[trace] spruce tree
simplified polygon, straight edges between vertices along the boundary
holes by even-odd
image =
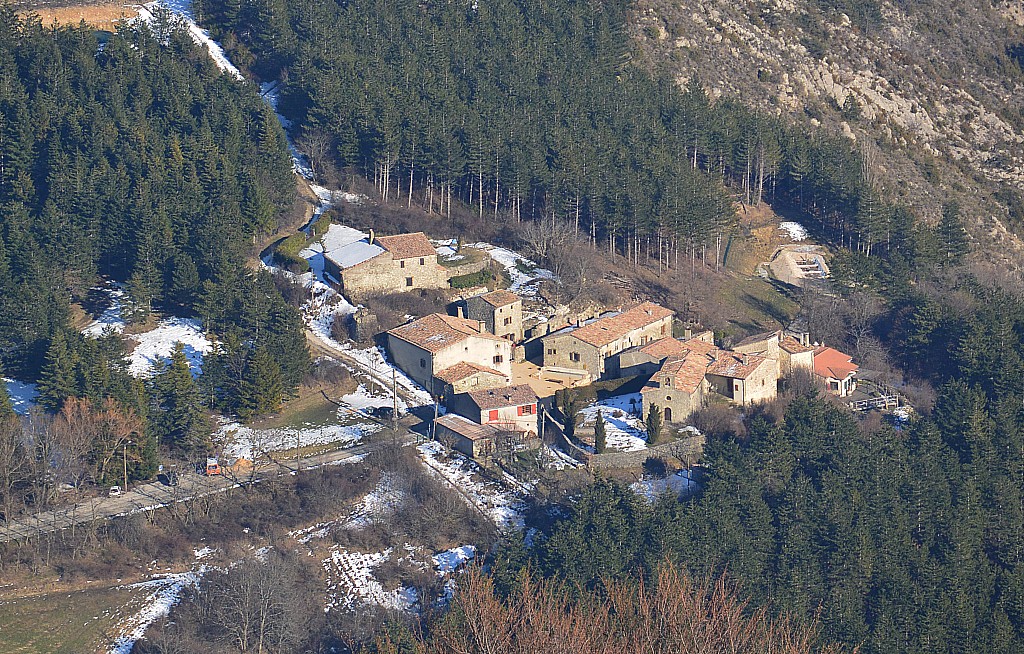
[[[211,431],[209,421],[202,403],[198,387],[192,376],[182,344],[176,343],[169,362],[152,379],[153,395],[159,412],[154,415],[152,421],[154,431],[160,440],[165,444],[188,453],[202,452],[208,449]]]
[[[259,347],[251,356],[248,362],[245,377],[242,381],[239,414],[242,418],[251,418],[275,412],[279,409],[284,395],[284,387],[282,377],[281,368],[265,348]]]
[[[39,403],[51,411],[59,411],[66,399],[79,393],[76,375],[76,366],[78,359],[74,350],[70,347],[63,331],[57,331],[51,340],[46,356],[39,382]]]
[[[606,442],[606,428],[605,423],[600,408],[596,413],[596,417],[594,429],[594,441],[595,453],[600,454],[605,452],[607,443]]]

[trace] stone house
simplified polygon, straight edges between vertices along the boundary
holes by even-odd
[[[846,397],[855,391],[857,387],[856,376],[859,366],[852,361],[852,357],[830,347],[820,346],[813,350],[813,373],[822,382],[829,393],[842,397]]]
[[[500,430],[493,425],[476,423],[456,414],[447,414],[436,419],[434,423],[435,428],[434,435],[437,440],[474,459],[481,460],[489,459],[495,452],[495,446],[498,439]]]
[[[620,377],[628,377],[642,375],[651,375],[658,371],[669,357],[684,355],[688,350],[683,340],[667,337],[652,342],[646,345],[632,348],[623,352],[618,355],[618,368]]]
[[[667,357],[657,372],[653,374],[641,391],[643,406],[643,415],[645,419],[653,406],[658,406],[666,423],[684,421],[705,404],[708,383],[705,378],[707,359],[705,355],[686,350],[682,353]]]
[[[472,391],[454,396],[447,406],[448,410],[480,424],[489,424],[508,431],[519,431],[534,434],[538,434],[538,396],[528,384],[522,384],[503,388]]]
[[[813,367],[813,348],[806,344],[806,334],[802,335],[800,340],[781,331],[774,331],[755,335],[743,339],[732,348],[735,351],[749,354],[753,354],[777,361],[781,376],[786,377],[790,376],[795,368],[811,371]]]
[[[779,373],[778,361],[760,356],[725,350],[716,350],[710,354],[711,360],[707,367],[706,378],[711,388],[737,404],[745,406],[752,403],[768,401],[777,397]]]
[[[652,302],[645,302],[623,312],[599,318],[583,325],[553,333],[543,338],[543,368],[585,370],[593,379],[618,375],[618,362],[617,358],[608,365],[609,359],[630,348],[643,345],[671,336],[674,312]]]
[[[524,334],[522,300],[518,295],[506,290],[497,290],[468,298],[465,302],[466,318],[481,321],[490,332],[497,336],[508,339],[514,343],[519,343],[523,340]]]
[[[494,375],[511,379],[512,343],[488,333],[480,322],[441,314],[435,313],[387,331],[388,348],[394,364],[435,396],[444,392],[447,378],[455,379],[458,375],[444,373],[445,369],[462,364],[470,364],[495,371]],[[458,377],[461,382],[466,377]]]
[[[450,398],[458,394],[472,391],[508,387],[511,383],[511,379],[493,368],[481,366],[475,363],[463,362],[444,369],[435,374],[433,389],[440,389],[435,394],[443,398]]]
[[[448,287],[448,271],[438,263],[436,249],[422,232],[376,237],[371,230],[369,234],[338,225],[333,225],[323,237],[325,274],[335,281],[340,291],[350,297],[360,297],[380,293],[393,293],[421,289],[440,289]]]

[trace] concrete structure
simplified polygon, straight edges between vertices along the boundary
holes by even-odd
[[[674,312],[652,302],[645,302],[626,311],[603,317],[583,325],[551,334],[543,338],[543,363],[545,368],[556,368],[585,370],[595,379],[606,376],[615,376],[618,372],[617,359],[613,361],[610,370],[605,366],[608,359],[632,347],[641,346],[672,335],[672,323]]]
[[[511,379],[493,368],[485,367],[473,363],[463,362],[444,369],[435,374],[433,387],[438,395],[444,398],[450,398],[458,394],[472,391],[506,387],[511,384]]]
[[[496,443],[499,439],[500,430],[492,425],[475,423],[459,415],[449,414],[435,419],[435,438],[439,441],[464,454],[474,459],[485,460],[494,455]]]
[[[516,294],[506,290],[497,290],[468,298],[465,302],[467,318],[483,322],[486,328],[495,335],[509,340],[515,343],[520,343],[524,337],[522,299]]]
[[[444,392],[445,379],[450,376],[441,371],[459,364],[473,364],[482,368],[491,369],[510,379],[511,375],[512,343],[486,332],[480,322],[441,314],[432,314],[387,331],[388,348],[394,363],[414,380],[436,396]]]
[[[852,363],[852,357],[832,348],[824,346],[819,346],[813,350],[813,371],[816,377],[822,382],[829,393],[845,398],[857,389],[856,375],[859,365]]]
[[[707,359],[705,355],[686,350],[681,354],[669,356],[647,383],[641,391],[643,403],[643,413],[645,420],[653,405],[659,407],[665,423],[685,421],[704,405],[708,386],[705,376],[707,365]]]
[[[340,290],[349,297],[360,297],[380,293],[394,293],[426,288],[437,289],[448,287],[449,272],[438,263],[436,250],[422,232],[392,236],[375,237],[372,231],[368,234],[341,225],[332,225],[323,238],[325,273],[336,282]]]
[[[522,384],[510,387],[473,391],[454,396],[447,406],[448,410],[480,424],[489,424],[508,431],[520,431],[534,434],[538,433],[537,395],[529,385]]]
[[[732,349],[737,352],[757,355],[777,361],[781,376],[789,377],[794,369],[800,369],[811,371],[813,367],[813,348],[806,343],[807,338],[806,334],[801,334],[800,339],[781,331],[774,331],[755,335],[745,338],[735,345]]]
[[[801,287],[810,282],[823,280],[831,274],[825,259],[826,251],[818,245],[787,245],[778,249],[768,265],[774,277],[788,284]]]

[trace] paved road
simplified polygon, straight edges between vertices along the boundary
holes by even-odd
[[[224,476],[207,477],[199,474],[180,474],[178,486],[168,486],[159,482],[148,483],[136,487],[118,497],[104,497],[94,498],[66,507],[44,512],[8,523],[0,524],[0,542],[24,539],[47,533],[70,529],[77,525],[139,512],[151,511],[175,503],[224,491],[248,482],[248,475],[241,479]],[[309,468],[338,463],[363,455],[377,448],[395,444],[390,439],[367,444],[360,444],[349,448],[268,465],[257,471],[255,478],[266,479],[285,474],[290,474],[297,468]]]

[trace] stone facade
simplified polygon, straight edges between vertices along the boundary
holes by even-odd
[[[467,298],[465,302],[466,318],[482,321],[488,330],[497,336],[508,339],[514,343],[520,343],[524,337],[523,322],[522,300],[514,293],[504,290],[499,290]]]
[[[487,333],[479,322],[438,314],[432,314],[387,332],[389,352],[394,363],[415,381],[435,395],[439,395],[445,390],[443,385],[437,384],[435,378],[438,373],[458,364],[469,363],[484,368],[490,368],[511,380],[512,343]]]
[[[504,429],[521,431],[534,434],[538,434],[538,399],[536,393],[526,384],[510,387],[469,392],[454,396],[447,406],[448,410],[480,424],[489,424]]]
[[[442,398],[450,398],[458,394],[474,391],[506,387],[510,385],[511,380],[503,374],[492,368],[485,368],[478,365],[463,362],[440,371],[435,376],[433,387]]]
[[[436,251],[423,233],[417,233],[375,238],[372,233],[361,240],[345,243],[324,253],[324,270],[331,277],[338,281],[341,292],[350,297],[357,298],[370,295],[402,292],[420,289],[440,289],[448,287],[449,272],[438,263]]]
[[[621,313],[601,318],[576,328],[552,334],[543,338],[543,364],[545,368],[561,368],[585,370],[595,379],[618,374],[618,366],[613,364],[609,368],[605,366],[608,359],[632,347],[644,345],[672,335],[673,312],[652,302],[646,302]]]
[[[436,419],[434,424],[435,428],[435,438],[439,441],[464,454],[474,459],[481,460],[486,460],[493,456],[495,451],[495,443],[500,432],[496,427],[475,423],[461,416],[449,414]]]

